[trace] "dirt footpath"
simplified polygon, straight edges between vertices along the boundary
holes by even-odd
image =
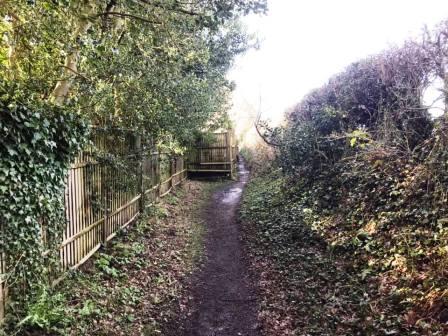
[[[237,218],[237,212],[242,192],[248,178],[248,173],[244,167],[244,163],[239,164],[239,181],[228,185],[224,188],[215,192],[204,212],[204,217],[206,221],[205,252],[205,259],[203,267],[199,270],[193,281],[192,295],[193,295],[191,314],[187,319],[182,334],[186,336],[250,336],[261,335],[257,318],[257,306],[255,298],[255,290],[249,279],[248,268],[241,239],[241,230]]]

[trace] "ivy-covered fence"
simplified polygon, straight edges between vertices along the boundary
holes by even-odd
[[[77,267],[87,260],[100,246],[114,237],[119,230],[124,228],[134,221],[145,208],[171,191],[171,188],[183,181],[186,177],[183,158],[156,151],[150,140],[146,141],[131,131],[115,130],[95,130],[92,136],[92,144],[76,158],[69,171],[65,197],[65,204],[67,223],[60,248],[60,254],[62,265],[64,270]]]
[[[68,106],[59,107],[47,102],[40,97],[27,94],[16,85],[0,80],[0,257],[0,293],[0,314],[4,315],[7,288],[9,301],[7,309],[18,317],[24,311],[27,302],[47,284],[51,275],[57,272],[59,265],[57,252],[65,226],[63,195],[65,184],[65,177],[72,159],[77,154],[87,138],[88,127],[84,118]]]
[[[0,252],[0,272],[1,276],[0,281],[0,319],[3,319],[5,311],[5,306],[6,292],[4,286],[4,282],[3,275],[5,272],[5,267],[4,260],[5,258],[3,249],[1,249]],[[0,228],[1,231],[3,229],[1,228]]]
[[[132,223],[145,208],[168,193],[176,185],[182,182],[186,177],[183,158],[156,151],[151,139],[145,139],[131,131],[110,129],[104,130],[98,129],[91,131],[89,144],[79,140],[86,137],[87,128],[81,118],[65,112],[58,107],[56,112],[46,109],[41,112],[12,104],[4,95],[2,103],[1,125],[2,135],[0,170],[0,204],[0,322],[9,311],[15,316],[22,316],[28,302],[32,302],[42,289],[60,279],[64,272],[77,267],[87,260],[100,246],[115,236],[117,232]]]

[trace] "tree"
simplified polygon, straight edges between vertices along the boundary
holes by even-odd
[[[253,12],[260,13],[266,10],[266,0],[248,1],[235,0],[217,1],[138,0],[54,1],[4,0],[0,12],[3,19],[0,28],[5,37],[0,46],[0,73],[3,77],[19,83],[23,90],[59,105],[69,104],[75,113],[84,114],[95,126],[132,128],[157,137],[168,132],[181,143],[188,141],[194,131],[203,129],[212,120],[222,120],[227,106],[227,97],[232,87],[225,76],[235,56],[250,47],[250,39],[236,22],[240,16]]]
[[[42,260],[43,251],[47,249],[42,237],[42,222],[48,218],[48,231],[54,239],[50,248],[56,252],[63,228],[64,212],[62,207],[64,179],[70,161],[85,141],[87,124],[102,128],[125,128],[153,138],[157,142],[179,149],[191,140],[195,132],[212,128],[227,121],[228,96],[232,86],[225,76],[236,55],[250,47],[250,39],[237,23],[239,17],[250,12],[265,12],[267,0],[194,0],[186,2],[173,0],[0,0],[0,99],[0,129],[2,140],[0,144],[0,197],[3,201],[0,222],[0,254],[7,255],[7,280],[17,286],[9,291],[12,302],[24,302],[35,299],[35,287],[47,280],[47,263]],[[16,305],[18,315],[23,312],[23,305]],[[58,253],[48,253],[46,259]]]

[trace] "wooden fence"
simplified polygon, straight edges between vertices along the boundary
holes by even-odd
[[[5,286],[5,274],[6,272],[5,257],[3,249],[1,250],[0,251],[0,325],[5,313],[5,306],[6,300],[7,290]],[[0,225],[4,225],[1,222],[0,220]],[[0,231],[4,228],[0,227]]]
[[[96,130],[93,135],[91,145],[78,155],[71,166],[68,174],[65,192],[65,202],[66,224],[59,250],[62,271],[77,268],[87,260],[104,244],[115,236],[117,232],[132,223],[142,212],[144,208],[152,204],[170,192],[173,187],[181,183],[186,177],[187,171],[182,157],[157,152],[151,142],[131,132],[125,131],[106,131]],[[7,270],[4,261],[4,255],[0,253],[0,322],[4,315],[7,290],[4,277]]]
[[[230,130],[222,133],[216,133],[206,136],[199,137],[189,150],[188,157],[188,171],[194,173],[226,173],[232,176],[235,172],[238,149],[234,132]]]

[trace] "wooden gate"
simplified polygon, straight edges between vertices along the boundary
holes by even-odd
[[[238,148],[233,130],[230,130],[226,132],[216,133],[201,136],[190,148],[187,156],[188,160],[188,172],[197,173],[226,173],[233,177],[235,171],[238,152]]]

